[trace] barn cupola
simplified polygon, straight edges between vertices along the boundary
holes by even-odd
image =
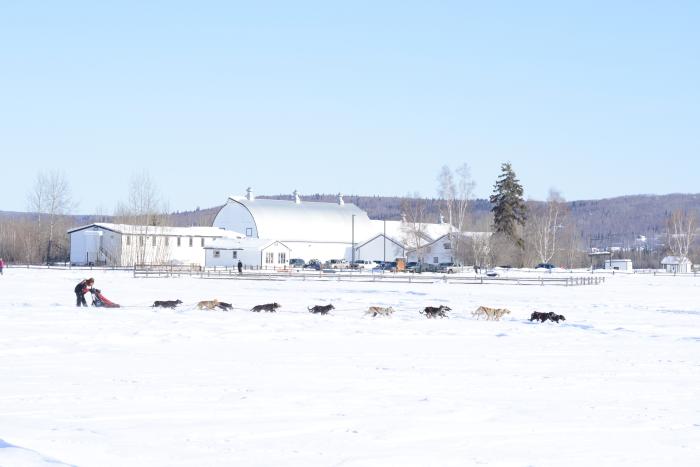
[[[295,204],[300,204],[301,202],[301,200],[297,190],[294,190],[293,195],[293,197]]]
[[[248,187],[246,191],[246,199],[249,201],[254,201],[255,198],[251,187]]]
[[[341,206],[345,204],[343,198],[343,196],[340,192],[338,195],[338,204],[341,205]]]

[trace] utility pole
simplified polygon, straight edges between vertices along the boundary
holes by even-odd
[[[383,263],[386,263],[386,220],[384,220],[383,223]]]
[[[351,253],[352,260],[351,265],[351,269],[354,267],[355,263],[355,249],[354,230],[354,226],[355,214],[353,214],[351,218],[352,220],[352,255]]]

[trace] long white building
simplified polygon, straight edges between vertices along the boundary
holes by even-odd
[[[67,232],[70,237],[70,260],[72,265],[91,265],[132,266],[136,264],[179,264],[205,266],[205,246],[208,242],[221,238],[234,239],[244,237],[239,233],[212,227],[181,227],[145,226],[107,223],[94,223],[72,229]]]

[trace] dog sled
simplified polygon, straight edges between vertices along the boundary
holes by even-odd
[[[118,308],[121,306],[113,302],[108,299],[103,295],[99,289],[91,289],[92,297],[92,305],[96,307],[114,308]]]

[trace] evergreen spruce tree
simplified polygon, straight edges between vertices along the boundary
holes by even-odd
[[[493,205],[491,210],[494,215],[494,229],[496,233],[504,234],[510,238],[522,249],[525,244],[518,234],[517,225],[524,226],[527,216],[527,209],[523,197],[523,188],[516,176],[513,170],[510,161],[502,164],[501,168],[502,172],[494,186],[494,192],[490,197],[490,201]]]

